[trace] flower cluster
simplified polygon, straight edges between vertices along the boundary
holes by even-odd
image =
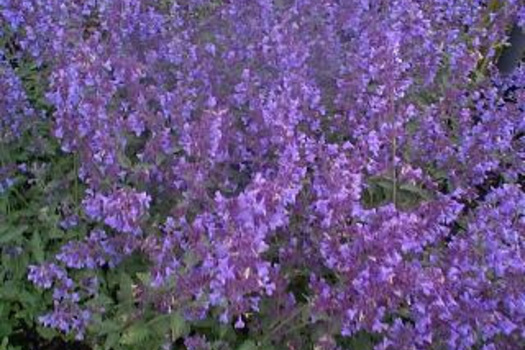
[[[84,206],[87,216],[95,220],[99,220],[103,222],[108,226],[119,232],[126,233],[140,233],[140,221],[148,209],[151,198],[146,194],[124,189],[120,189],[113,192],[108,196],[98,193],[88,196],[84,201]]]
[[[39,321],[44,325],[48,327],[52,327],[66,333],[74,333],[77,339],[83,339],[85,330],[92,316],[91,310],[80,307],[78,303],[83,299],[88,298],[96,294],[98,287],[98,281],[93,277],[84,278],[80,283],[76,283],[70,278],[65,270],[53,263],[47,263],[40,266],[30,266],[29,271],[29,280],[33,282],[36,286],[46,289],[53,288],[54,311],[39,317]]]
[[[88,188],[83,204],[86,217],[104,227],[82,241],[67,243],[56,257],[56,263],[31,268],[29,278],[39,287],[56,289],[55,311],[41,319],[45,325],[81,334],[90,316],[82,312],[65,269],[94,269],[108,265],[114,269],[124,257],[134,252],[144,255],[150,263],[149,282],[141,285],[162,313],[180,309],[188,320],[200,319],[219,309],[220,321],[246,328],[244,314],[260,311],[261,301],[285,294],[294,271],[306,271],[312,322],[328,320],[346,337],[364,331],[381,335],[376,349],[474,348],[509,349],[525,340],[525,236],[523,175],[525,171],[525,67],[501,77],[494,65],[510,24],[523,22],[524,5],[518,0],[496,1],[393,0],[197,1],[112,0],[86,1],[0,0],[0,16],[16,34],[21,47],[51,70],[47,99],[53,107],[53,132],[65,152],[74,152],[80,159],[80,176]],[[11,73],[1,73],[0,86],[8,97],[5,121],[28,110]],[[206,349],[208,345],[202,337],[186,338],[187,349]],[[331,336],[318,340],[326,348],[337,347]]]
[[[31,124],[31,119],[35,116],[35,112],[29,103],[25,90],[20,79],[16,74],[13,68],[5,58],[1,49],[0,52],[0,94],[2,97],[0,100],[0,131],[0,142],[4,143],[17,138],[21,135],[27,126]],[[0,35],[2,35],[1,30]]]

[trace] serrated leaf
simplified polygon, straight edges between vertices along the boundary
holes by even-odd
[[[30,246],[33,256],[38,263],[43,263],[45,259],[45,254],[44,252],[42,240],[38,231],[35,231],[32,236],[30,242]]]
[[[170,324],[170,329],[172,336],[172,340],[176,340],[186,335],[190,330],[189,326],[184,318],[178,313],[175,313],[171,315]]]
[[[119,301],[120,301],[126,304],[134,302],[133,301],[133,287],[132,289],[133,282],[131,278],[128,274],[124,273],[121,273],[119,277],[119,290],[118,295]]]
[[[428,195],[426,191],[421,188],[418,187],[410,184],[403,184],[398,188],[402,191],[407,192],[411,194],[415,195],[421,198],[428,198]]]
[[[4,301],[18,301],[19,288],[18,287],[13,281],[7,281],[7,282],[3,284],[0,288],[0,299]]]
[[[149,285],[151,279],[149,273],[137,273],[137,278],[145,285]]]
[[[120,338],[120,334],[118,333],[110,333],[106,339],[106,340],[104,344],[104,348],[108,350],[110,349],[114,349],[114,348],[119,342]]]
[[[132,161],[125,155],[123,154],[118,154],[118,159],[120,164],[127,168],[131,168],[133,165]]]
[[[170,325],[171,315],[159,315],[152,319],[147,323],[150,328],[156,335],[161,337],[166,334],[170,329]]]
[[[120,340],[120,344],[125,345],[137,345],[145,342],[151,336],[151,332],[147,325],[143,323],[138,323],[133,325],[126,330],[122,336]]]
[[[391,190],[393,186],[393,182],[391,179],[380,177],[376,178],[370,180],[371,184],[388,190]]]
[[[57,336],[57,332],[55,329],[47,327],[39,326],[37,326],[36,330],[38,331],[37,332],[43,339],[50,340]]]
[[[0,336],[9,336],[12,332],[12,326],[8,323],[2,323],[4,324],[0,324]],[[0,349],[5,349],[1,347],[0,347]]]
[[[115,333],[119,333],[122,327],[119,323],[113,320],[105,320],[99,324],[97,331],[96,329],[97,334],[101,335],[105,335]]]
[[[57,228],[53,226],[49,231],[47,235],[47,239],[57,239],[62,238],[64,237],[64,233]]]
[[[24,304],[25,304],[25,307],[31,306],[33,307],[38,305],[40,300],[39,296],[36,294],[30,293],[30,292],[26,290],[22,290],[19,294],[18,292],[19,297],[19,301]]]
[[[222,325],[219,327],[218,334],[220,339],[233,341],[235,338],[235,331],[234,331],[232,326],[228,324],[226,325]]]
[[[13,275],[17,278],[21,277],[22,276],[26,276],[27,272],[27,268],[29,260],[29,255],[27,254],[22,254],[12,259],[13,264],[12,267],[13,271]]]
[[[239,350],[257,350],[258,348],[255,342],[251,340],[247,340],[236,349]]]
[[[8,243],[22,237],[22,234],[28,229],[28,225],[21,225],[23,226],[9,227],[5,227],[2,229],[0,229],[0,244],[3,244]]]

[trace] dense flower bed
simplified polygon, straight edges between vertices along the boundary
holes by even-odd
[[[146,268],[132,275],[134,312],[150,309],[159,314],[179,313],[189,323],[209,318],[241,330],[256,330],[258,314],[270,313],[277,318],[305,309],[305,327],[322,327],[315,349],[337,349],[337,339],[372,334],[376,349],[516,349],[525,342],[525,67],[519,67],[510,75],[500,75],[493,65],[503,48],[509,26],[525,21],[525,7],[521,1],[368,0],[182,1],[136,0],[0,0],[1,31],[18,45],[16,59],[28,59],[47,74],[46,100],[50,107],[47,120],[63,151],[78,157],[78,175],[85,189],[78,216],[64,215],[61,227],[67,231],[83,224],[84,236],[66,243],[44,263],[31,265],[27,277],[37,286],[51,293],[55,305],[38,319],[41,324],[83,338],[94,324],[110,317],[101,296],[100,276],[139,256]],[[9,60],[3,57],[0,68],[0,133],[14,138],[42,113],[31,106]],[[187,349],[208,349],[213,345],[194,333],[185,339]]]

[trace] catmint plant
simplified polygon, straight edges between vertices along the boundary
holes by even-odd
[[[327,330],[313,341],[322,349],[339,349],[337,339],[373,334],[375,349],[517,349],[525,343],[525,195],[523,184],[525,149],[525,69],[522,64],[508,74],[500,74],[496,65],[514,22],[522,28],[525,7],[521,1],[365,0],[282,1],[112,0],[84,1],[0,0],[0,19],[13,33],[22,53],[50,71],[45,97],[54,110],[48,122],[63,151],[79,158],[79,179],[86,187],[78,220],[92,228],[85,237],[66,243],[49,262],[30,268],[28,278],[37,286],[52,292],[55,307],[39,319],[42,324],[82,338],[95,320],[103,320],[107,313],[87,301],[98,298],[98,283],[78,280],[79,271],[117,271],[130,257],[140,255],[146,262],[146,269],[133,277],[133,303],[161,314],[180,314],[185,321],[197,324],[209,317],[240,332],[255,330],[266,301],[308,312],[304,327],[324,326]],[[5,90],[2,122],[15,130],[30,111],[13,70],[2,62],[0,90]],[[184,339],[186,349],[211,349],[214,341],[193,333]],[[302,274],[305,282],[299,292],[294,277]]]

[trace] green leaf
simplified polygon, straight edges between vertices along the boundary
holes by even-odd
[[[39,302],[41,302],[39,295],[34,293],[30,293],[28,290],[24,289],[19,293],[18,294],[18,298],[21,303],[22,303],[27,307],[31,306],[33,307],[38,306]]]
[[[8,348],[8,342],[9,342],[8,338],[4,336],[0,345],[0,350],[7,350]]]
[[[37,326],[37,331],[39,335],[40,336],[45,339],[48,340],[50,340],[57,336],[57,332],[55,329],[47,327],[39,326]]]
[[[236,336],[235,332],[232,326],[228,324],[224,325],[220,325],[218,329],[217,333],[220,339],[232,341],[235,340]]]
[[[104,344],[104,348],[109,350],[110,349],[114,349],[115,347],[118,343],[120,339],[120,334],[118,333],[110,333],[106,339],[105,343]]]
[[[343,347],[345,349],[373,350],[374,346],[379,340],[378,336],[373,334],[368,333],[363,331],[361,331],[351,337],[343,337],[340,343]]]
[[[0,244],[10,243],[8,242],[14,241],[23,236],[21,235],[28,229],[28,225],[21,225],[23,226],[10,227],[12,226],[5,227],[1,229],[0,230]]]
[[[123,345],[137,345],[145,342],[151,337],[151,332],[147,325],[141,322],[133,325],[126,330],[119,342]]]
[[[102,322],[101,322],[95,331],[99,335],[118,334],[122,328],[122,326],[117,322],[113,320],[106,320]]]
[[[170,325],[171,315],[159,315],[154,318],[148,321],[148,325],[151,329],[157,336],[162,337],[167,334],[170,329]]]
[[[239,346],[237,350],[257,350],[258,348],[256,344],[253,340],[248,340]]]
[[[119,277],[119,290],[118,295],[119,301],[123,303],[123,304],[130,305],[133,303],[133,281],[131,277],[127,274],[125,273],[121,273]]]
[[[52,226],[46,236],[48,240],[54,239],[58,239],[64,237],[64,233],[54,226]]]
[[[137,277],[143,284],[148,285],[150,282],[150,278],[151,280],[149,273],[137,273]]]
[[[407,192],[413,195],[415,195],[423,199],[427,199],[428,197],[428,195],[426,191],[419,187],[409,184],[403,184],[399,187],[400,191]]]
[[[373,182],[380,187],[386,190],[391,191],[393,187],[393,181],[389,179],[379,179]]]
[[[44,253],[42,240],[38,231],[35,231],[32,236],[30,243],[31,250],[33,255],[35,259],[39,264],[43,263],[45,259],[45,255]]]
[[[190,329],[189,326],[183,317],[178,313],[175,313],[171,315],[170,325],[170,329],[172,336],[172,340],[174,341],[184,336],[189,333]]]
[[[3,336],[9,336],[13,330],[12,327],[13,326],[9,323],[2,323],[4,324],[0,324],[0,337]],[[1,346],[0,349],[2,349]]]

